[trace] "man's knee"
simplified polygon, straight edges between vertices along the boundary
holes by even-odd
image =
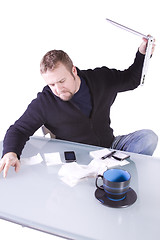
[[[143,134],[144,134],[143,136],[145,140],[145,146],[146,144],[145,149],[145,154],[150,155],[152,155],[154,152],[157,146],[158,142],[158,137],[154,131],[146,129],[147,130],[143,130]]]

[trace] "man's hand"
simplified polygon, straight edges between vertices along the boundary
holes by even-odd
[[[5,178],[7,175],[8,171],[10,167],[11,166],[15,167],[15,171],[18,172],[20,168],[20,162],[17,157],[17,154],[13,152],[8,152],[10,153],[6,153],[0,161],[0,174],[3,170],[3,177]]]
[[[139,48],[139,51],[140,53],[145,55],[146,51],[147,45],[148,40],[145,38],[143,38],[143,41]],[[153,43],[151,55],[152,57],[155,47],[155,39],[153,40],[154,42]],[[148,36],[150,36],[149,34]]]

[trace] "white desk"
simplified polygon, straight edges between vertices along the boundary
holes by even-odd
[[[131,163],[122,168],[129,171],[132,175],[131,186],[137,193],[138,197],[137,201],[131,206],[127,208],[111,208],[104,206],[94,197],[95,187],[95,179],[91,178],[83,181],[72,188],[62,182],[58,176],[58,171],[61,166],[53,166],[47,167],[44,162],[34,166],[21,166],[20,172],[16,174],[13,168],[10,169],[6,180],[2,178],[2,173],[0,177],[0,218],[55,235],[71,239],[85,240],[90,239],[103,240],[110,239],[115,240],[120,239],[141,240],[157,239],[160,234],[160,172],[160,159],[143,155],[131,154]],[[91,159],[89,155],[89,151],[99,149],[96,147],[85,145],[76,144],[68,142],[42,138],[32,138],[27,144],[23,152],[23,157],[29,157],[35,155],[39,152],[43,158],[43,153],[50,152],[59,151],[63,160],[64,160],[63,152],[67,150],[74,150],[76,154],[78,163],[83,164],[88,164]],[[0,148],[3,147],[1,142]]]

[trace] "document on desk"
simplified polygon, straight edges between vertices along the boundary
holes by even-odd
[[[35,165],[40,163],[44,160],[43,159],[39,153],[36,155],[31,157],[25,158],[21,158],[20,161],[22,165]]]
[[[62,159],[61,161],[60,153],[58,152],[55,152],[51,153],[44,153],[44,158],[47,166],[50,166],[62,164]]]
[[[44,159],[47,166],[50,166],[62,164],[61,157],[60,158],[60,153],[58,152],[55,152],[51,153],[44,153]],[[43,160],[43,159],[39,152],[37,155],[26,158],[21,158],[21,160],[20,160],[22,165],[34,165],[39,164],[44,161]]]

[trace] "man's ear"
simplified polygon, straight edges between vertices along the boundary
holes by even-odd
[[[74,76],[77,76],[77,70],[75,66],[72,67],[72,72]]]

